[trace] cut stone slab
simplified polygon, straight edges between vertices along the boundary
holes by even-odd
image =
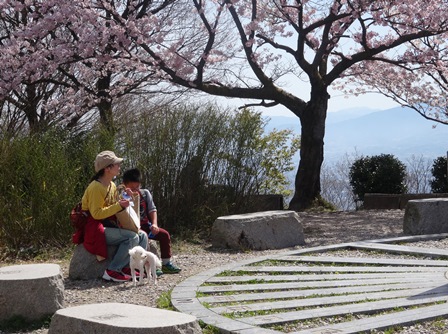
[[[403,232],[408,235],[436,234],[448,232],[448,198],[433,198],[431,199],[411,200],[407,202],[403,222]]]
[[[195,316],[189,315],[182,313],[137,305],[121,303],[103,303],[101,304],[89,304],[62,309],[57,311],[52,318],[48,334],[81,334],[90,333],[113,334],[141,334],[145,333],[170,334],[190,334],[203,333]]]
[[[6,320],[16,316],[29,320],[40,320],[55,313],[55,312],[63,307],[64,297],[64,285],[62,276],[60,266],[56,264],[27,264],[2,267],[0,269],[0,320]]]
[[[277,210],[273,211],[266,211],[236,215],[218,217],[215,221],[212,228],[212,245],[215,247],[243,250],[251,249],[256,250],[279,249],[305,244],[302,225],[296,212],[284,210]]]

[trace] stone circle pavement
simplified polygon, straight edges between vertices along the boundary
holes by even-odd
[[[317,334],[355,333],[407,325],[423,321],[448,317],[448,250],[406,246],[410,242],[448,238],[448,234],[438,234],[362,241],[303,249],[247,260],[212,269],[188,278],[176,286],[171,293],[172,303],[178,311],[193,315],[199,320],[218,328],[223,332],[255,334],[272,333]]]

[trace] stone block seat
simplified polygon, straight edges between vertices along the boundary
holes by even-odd
[[[87,280],[101,278],[104,272],[111,260],[117,249],[117,246],[108,246],[108,258],[102,261],[98,261],[96,256],[85,249],[83,244],[78,244],[75,248],[70,262],[69,269],[69,278],[73,280]]]
[[[117,250],[117,246],[108,246],[108,258],[102,261],[98,261],[95,255],[90,253],[84,248],[83,243],[75,246],[74,252],[71,259],[69,267],[69,278],[73,280],[87,280],[101,278],[110,262]],[[153,253],[157,254],[158,250],[155,242],[151,240],[148,249]]]
[[[243,250],[250,249],[257,250],[278,249],[296,246],[305,244],[302,225],[296,212],[287,210],[274,210],[218,217],[213,224],[211,234],[213,247],[227,248]]]
[[[62,276],[60,266],[56,264],[26,264],[22,265],[5,266],[0,268],[0,321],[7,320],[13,317],[20,317],[30,321],[41,320],[54,314],[55,312],[63,307],[64,299],[64,285]]]
[[[99,304],[88,304],[62,309],[57,311],[52,318],[48,334],[83,334],[87,333],[118,334],[142,334],[146,333],[169,334],[196,334],[203,333],[195,316],[189,315],[183,313],[165,310],[132,304],[118,303],[103,303]]]
[[[426,199],[412,200],[408,201],[405,210],[403,221],[403,230],[404,234],[411,235],[437,234],[444,233],[448,233],[448,198],[432,198]]]

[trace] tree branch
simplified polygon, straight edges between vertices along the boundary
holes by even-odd
[[[367,60],[378,60],[373,57],[385,51],[393,49],[408,42],[418,39],[426,37],[436,36],[441,34],[441,32],[435,32],[424,30],[422,30],[417,32],[401,36],[391,43],[387,45],[382,45],[375,48],[371,48],[355,54],[350,58],[345,58],[340,61],[331,71],[326,77],[327,85],[340,77],[343,72],[355,64]]]
[[[195,6],[200,17],[208,33],[209,37],[206,45],[201,59],[196,67],[197,71],[197,77],[196,82],[202,82],[207,58],[213,47],[215,40],[216,33],[215,33],[222,11],[218,11],[218,14],[214,23],[212,27],[205,16],[204,10],[201,2],[200,4],[197,0],[193,0],[194,6]],[[219,6],[223,7],[224,3]]]
[[[226,3],[230,5],[229,11],[233,19],[239,33],[243,48],[246,55],[246,59],[248,63],[255,75],[261,83],[265,86],[270,86],[273,84],[271,78],[267,77],[263,71],[255,61],[255,56],[252,49],[252,41],[248,43],[249,41],[246,36],[244,29],[237,13],[230,0],[226,0]],[[255,13],[256,5],[257,0],[252,0],[252,23],[256,18],[256,11]],[[250,36],[254,39],[254,32],[252,29]]]
[[[275,101],[268,103],[265,102],[265,100],[263,100],[259,103],[254,103],[246,104],[242,106],[238,107],[238,109],[244,109],[246,108],[259,106],[266,107],[266,108],[273,107],[277,105],[279,105],[279,103]]]

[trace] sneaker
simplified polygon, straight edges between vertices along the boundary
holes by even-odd
[[[132,276],[131,269],[128,267],[124,267],[126,268],[123,268],[121,272],[125,275],[133,277]],[[136,278],[139,278],[140,274],[138,270],[136,270],[135,275],[136,273]]]
[[[168,264],[164,264],[163,263],[162,268],[163,273],[172,274],[178,273],[182,270],[170,262],[166,263]]]
[[[129,281],[133,278],[120,272],[110,270],[106,269],[102,277],[104,279],[108,281],[119,282],[124,282]]]
[[[159,268],[158,269],[157,267],[156,272],[157,277],[159,277],[163,275],[164,274],[162,270]]]

